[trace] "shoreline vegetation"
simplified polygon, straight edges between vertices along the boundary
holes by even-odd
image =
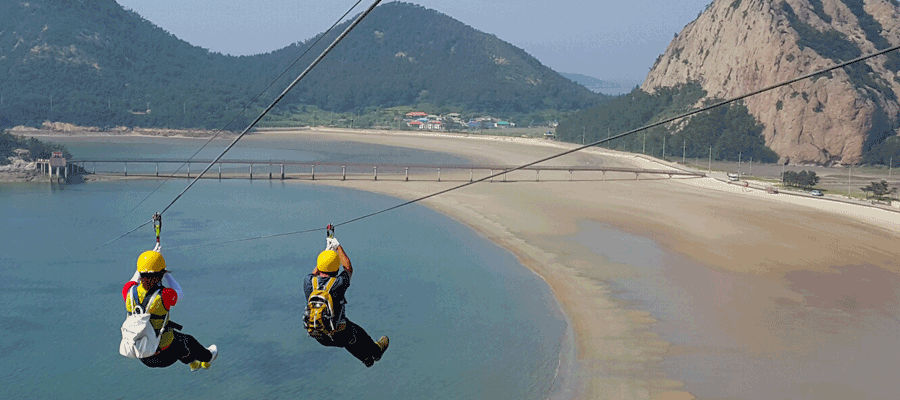
[[[822,277],[851,265],[871,265],[877,277],[894,280],[900,272],[895,243],[900,236],[900,213],[798,196],[775,195],[750,187],[739,187],[711,178],[635,180],[632,173],[630,178],[610,176],[608,180],[583,182],[549,182],[481,183],[425,200],[421,203],[460,222],[515,254],[521,264],[540,276],[550,286],[569,324],[550,398],[647,399],[695,399],[692,387],[719,388],[721,393],[733,393],[726,382],[693,382],[680,370],[697,368],[686,355],[699,353],[719,357],[750,357],[765,367],[816,359],[819,352],[833,344],[820,329],[822,315],[831,311],[845,293],[816,285]],[[712,298],[688,300],[682,314],[660,316],[639,302],[622,300],[619,281],[649,276],[646,268],[619,262],[573,238],[585,232],[586,223],[653,240],[665,253],[686,259],[701,266],[693,269],[673,264],[661,272],[673,287],[714,279],[716,292]],[[509,164],[524,164],[576,145],[535,139],[447,134],[313,128],[270,130],[249,136],[244,140],[288,139],[306,136],[318,139],[380,144],[450,153],[475,160]],[[294,181],[298,184],[326,185],[375,192],[409,201],[459,184],[454,182],[369,180]],[[592,148],[546,162],[550,165],[604,165],[668,169],[669,163],[610,150]],[[716,338],[730,343],[724,348],[684,343],[684,339],[660,334],[659,322],[697,332],[715,331]],[[873,298],[863,286],[856,295],[866,296],[866,309],[880,315],[892,315],[897,305],[892,291]],[[849,308],[846,319],[830,320],[828,328],[859,333],[868,328],[858,320],[867,315]],[[816,334],[818,346],[795,342],[778,333],[787,325]],[[789,385],[816,384],[812,375],[791,376]],[[767,382],[751,382],[738,393],[748,396]],[[750,292],[744,294],[734,282],[755,281]],[[747,369],[733,372],[750,376],[760,371]],[[853,271],[839,275],[856,283]],[[771,321],[787,312],[791,320]],[[860,370],[851,374],[865,376],[873,371]],[[54,136],[58,133],[32,133],[36,136]],[[682,296],[692,298],[692,290]]]

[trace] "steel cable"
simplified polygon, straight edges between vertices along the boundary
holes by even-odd
[[[172,178],[189,162],[213,140],[239,117],[245,113],[249,108],[251,104],[253,104],[292,68],[314,47],[325,37],[354,9],[360,4],[362,0],[357,0],[357,2],[352,6],[323,33],[301,54],[260,92],[245,105],[243,109],[232,118],[221,130],[217,130],[215,134],[210,138],[192,155],[183,163],[169,176],[135,206],[127,212],[124,218],[131,214],[134,210],[142,204]]]
[[[163,214],[173,205],[218,161],[248,132],[279,102],[286,96],[289,91],[294,87],[341,41],[382,1],[376,0],[351,23],[297,78],[292,81],[272,103],[265,109],[236,137],[232,143],[228,146],[193,180],[158,214]],[[103,247],[138,229],[139,226],[124,234],[98,247]],[[140,226],[146,225],[145,223]]]

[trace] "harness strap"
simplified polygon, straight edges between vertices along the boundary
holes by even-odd
[[[142,313],[150,314],[150,320],[163,320],[163,323],[160,329],[154,329],[159,336],[168,328],[169,323],[168,319],[170,313],[168,312],[163,316],[156,315],[150,312],[148,308],[155,298],[161,296],[162,287],[157,287],[153,292],[149,292],[145,294],[144,300],[139,303]],[[132,306],[132,311],[126,314],[131,315],[136,314],[136,303],[138,298],[137,285],[133,285],[130,290]],[[181,325],[178,325],[178,329],[180,329]]]
[[[324,287],[320,287],[319,283],[318,278],[317,276],[313,276],[311,282],[314,289],[315,290],[323,290],[330,293],[330,291],[336,280],[336,278],[334,277],[330,277],[328,281],[326,281]]]

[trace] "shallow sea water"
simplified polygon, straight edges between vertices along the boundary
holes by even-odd
[[[216,343],[221,353],[211,369],[192,373],[181,362],[164,369],[151,369],[118,354],[119,328],[124,317],[120,288],[133,272],[137,255],[155,244],[150,225],[98,250],[94,248],[143,223],[185,187],[186,180],[171,180],[151,195],[161,181],[139,180],[57,186],[41,183],[0,185],[0,297],[5,305],[0,310],[0,383],[7,398],[132,398],[138,396],[200,398],[381,398],[385,399],[546,398],[553,383],[566,322],[545,282],[516,262],[515,257],[459,223],[416,204],[338,228],[337,235],[351,258],[356,272],[348,296],[348,316],[375,337],[389,335],[392,345],[382,361],[368,369],[342,349],[326,348],[306,336],[300,318],[304,302],[300,279],[314,267],[314,258],[324,246],[324,231],[227,244],[223,241],[302,230],[341,221],[398,204],[398,199],[358,191],[265,180],[201,180],[164,215],[162,241],[168,266],[185,291],[171,317],[205,345]],[[128,142],[125,149],[106,144],[98,147],[104,152],[147,153],[147,146]],[[169,143],[144,140],[161,155],[173,150]],[[91,145],[84,143],[70,147],[74,154],[90,152]],[[386,157],[383,150],[365,148],[374,157]],[[265,153],[265,145],[244,151]],[[178,151],[194,153],[183,144]]]
[[[900,382],[894,378],[900,362],[895,350],[900,331],[898,277],[873,266],[838,267],[838,275],[798,272],[787,275],[788,287],[751,274],[739,274],[705,267],[680,255],[666,251],[650,239],[617,231],[602,224],[586,223],[573,239],[614,262],[634,266],[636,276],[611,283],[616,296],[631,307],[649,312],[658,321],[650,329],[675,346],[661,363],[667,377],[685,382],[684,388],[700,398],[745,399],[895,399],[900,391]],[[794,291],[804,297],[805,306],[786,300]],[[880,289],[883,304],[873,304],[875,289]],[[795,282],[804,282],[820,288],[801,287]]]

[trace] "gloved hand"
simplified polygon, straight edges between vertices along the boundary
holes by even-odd
[[[152,250],[159,253],[161,253],[161,247],[159,242],[157,242],[155,248]]]
[[[340,245],[340,244],[336,238],[332,237],[328,237],[327,239],[326,237],[326,250],[331,250],[336,251]]]

